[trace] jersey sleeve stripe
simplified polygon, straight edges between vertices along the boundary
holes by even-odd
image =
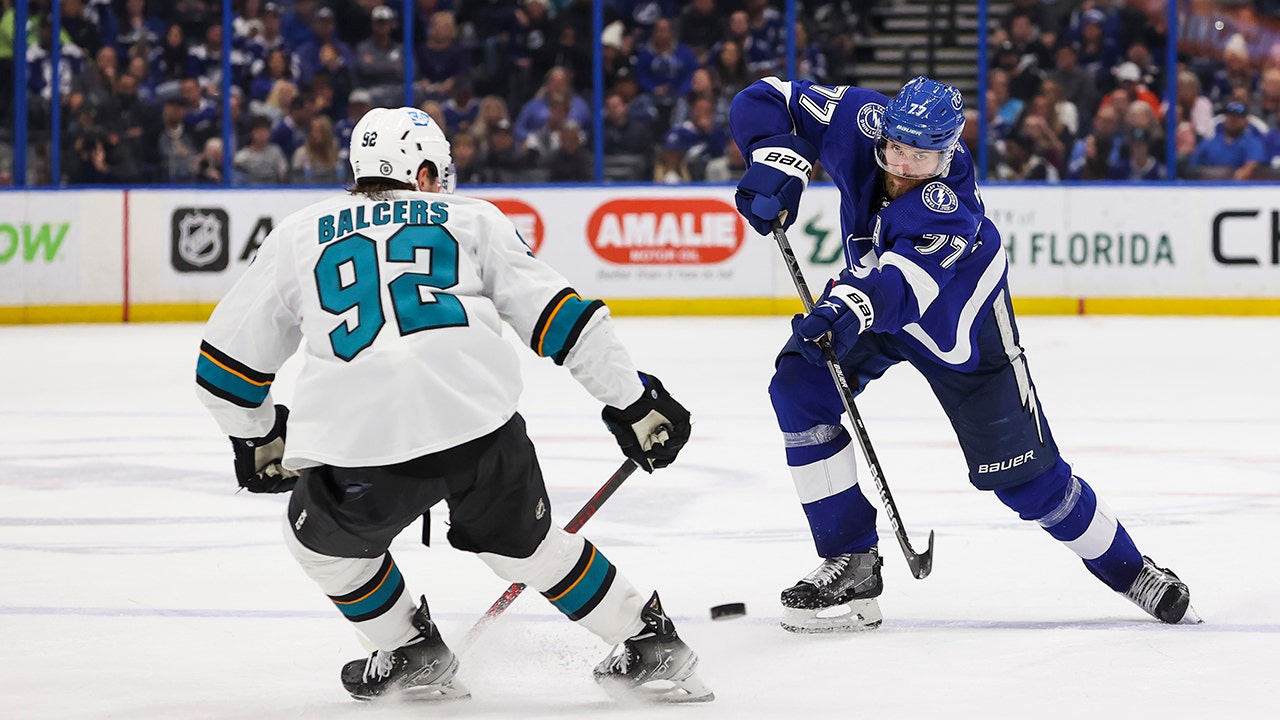
[[[906,281],[917,302],[918,315],[922,316],[940,294],[940,287],[937,281],[922,267],[903,255],[892,252],[886,252],[879,258],[882,270],[887,267],[893,267],[897,268]]]
[[[562,291],[549,303],[535,326],[531,342],[532,348],[541,356],[550,357],[558,364],[562,364],[588,321],[599,308],[604,307],[604,303],[598,300],[586,301],[570,288]]]
[[[250,408],[260,406],[267,398],[274,376],[270,374],[259,373],[233,360],[206,343],[202,343],[196,370],[197,384],[218,397],[239,406]]]
[[[239,376],[248,382],[258,385],[270,385],[276,375],[257,371],[250,367],[237,361],[213,346],[206,341],[202,341],[200,348],[201,354],[207,356],[223,368]]]

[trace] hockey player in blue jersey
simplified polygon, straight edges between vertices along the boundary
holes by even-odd
[[[793,334],[779,354],[769,391],[784,441],[786,456],[822,565],[782,593],[783,627],[796,633],[877,628],[882,618],[877,599],[882,589],[874,509],[858,487],[851,437],[841,422],[843,406],[816,341],[828,334],[855,393],[900,361],[922,372],[951,421],[968,464],[970,481],[1075,551],[1091,574],[1167,624],[1193,620],[1187,585],[1143,555],[1110,510],[1060,456],[1028,372],[1007,288],[1007,263],[998,228],[985,216],[972,159],[959,140],[964,124],[962,95],[955,88],[922,76],[907,83],[893,100],[871,90],[764,78],[740,92],[731,106],[731,132],[751,164],[737,187],[737,208],[761,235],[770,235],[774,222],[793,223],[814,162],[820,162],[841,192],[840,217],[847,267],[825,290],[812,313],[793,318]]]

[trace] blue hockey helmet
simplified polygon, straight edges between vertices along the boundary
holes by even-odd
[[[876,146],[876,158],[882,169],[901,177],[919,179],[946,175],[965,124],[962,94],[955,87],[921,76],[908,82],[886,106],[880,126],[880,134]]]

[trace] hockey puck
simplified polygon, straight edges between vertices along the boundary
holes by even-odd
[[[746,615],[746,608],[744,603],[738,602],[718,605],[710,608],[710,615],[712,620],[722,620],[736,618]]]

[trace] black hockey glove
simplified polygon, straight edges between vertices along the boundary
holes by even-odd
[[[259,438],[230,438],[233,448],[235,473],[240,486],[252,493],[280,493],[292,490],[298,478],[297,472],[283,468],[281,461],[284,454],[286,427],[289,411],[284,405],[275,405],[276,416],[275,425],[266,436]]]
[[[687,442],[691,432],[690,413],[670,395],[656,377],[639,372],[645,390],[640,398],[623,410],[606,405],[602,412],[603,421],[616,439],[624,454],[647,472],[670,465]]]

